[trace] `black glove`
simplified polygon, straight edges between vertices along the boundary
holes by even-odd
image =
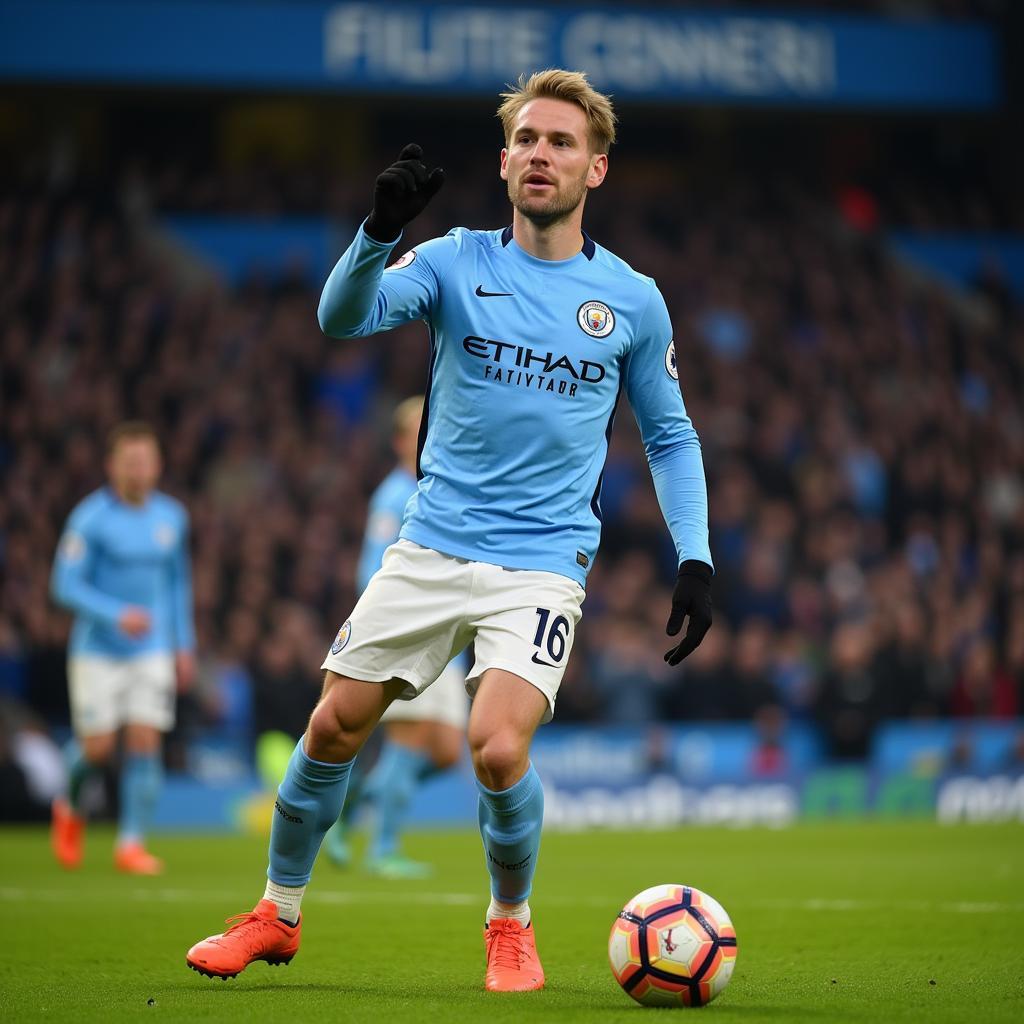
[[[365,233],[379,242],[393,242],[407,224],[422,212],[444,183],[445,173],[440,167],[429,172],[422,160],[422,148],[416,144],[407,144],[402,150],[397,160],[377,177],[374,190],[373,208],[364,226]]]
[[[679,644],[665,654],[665,661],[672,666],[677,665],[699,645],[712,623],[712,609],[710,593],[711,581],[711,569],[707,564],[696,560],[687,560],[680,565],[672,601],[672,610],[665,630],[669,636],[675,636],[680,632],[685,617],[689,615],[689,624],[685,635]]]

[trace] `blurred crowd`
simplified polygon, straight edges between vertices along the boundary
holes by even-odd
[[[968,318],[942,291],[908,280],[890,263],[874,235],[845,221],[840,208],[789,181],[743,178],[680,190],[668,164],[620,160],[585,221],[593,237],[657,280],[673,315],[683,397],[701,437],[709,483],[716,619],[701,648],[678,670],[662,663],[675,560],[630,414],[620,410],[605,477],[603,543],[589,582],[583,622],[559,700],[558,720],[624,723],[692,719],[754,720],[769,745],[790,719],[817,721],[838,757],[864,757],[875,724],[890,717],[1017,716],[1024,682],[1024,323],[1020,307]],[[388,420],[396,402],[423,389],[427,346],[422,324],[359,342],[330,341],[316,323],[317,294],[301,278],[251,279],[234,289],[184,269],[158,238],[161,209],[266,209],[258,196],[316,196],[308,175],[275,192],[259,174],[191,177],[179,166],[158,174],[137,163],[104,182],[8,188],[0,194],[0,689],[53,729],[67,724],[63,655],[70,621],[48,598],[49,571],[60,528],[75,502],[103,482],[103,440],[110,427],[128,417],[151,420],[165,444],[164,488],[190,510],[201,681],[183,704],[181,736],[213,731],[244,744],[268,726],[298,734],[319,691],[319,660],[354,602],[354,574],[369,494],[390,468]],[[409,230],[408,245],[458,224],[496,228],[510,218],[492,163],[465,160],[434,206]],[[353,227],[365,213],[375,164],[335,185],[321,205]]]

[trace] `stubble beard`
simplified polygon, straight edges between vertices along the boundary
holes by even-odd
[[[540,203],[532,202],[524,196],[525,188],[521,185],[514,186],[511,179],[508,183],[508,197],[515,210],[528,220],[538,227],[549,227],[571,217],[584,200],[587,192],[586,179],[582,178],[568,186],[565,192],[560,191]]]

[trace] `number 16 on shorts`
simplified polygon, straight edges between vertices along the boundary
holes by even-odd
[[[562,661],[565,655],[570,629],[569,619],[560,614],[552,618],[552,610],[544,608],[535,608],[538,619],[537,628],[533,643],[537,650],[533,654],[531,659],[535,664],[558,668],[562,667]]]

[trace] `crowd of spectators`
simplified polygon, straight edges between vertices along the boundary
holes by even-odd
[[[836,756],[864,757],[875,724],[892,717],[1013,716],[1019,713],[1024,670],[1024,316],[963,318],[943,292],[904,279],[871,236],[845,228],[827,203],[782,179],[766,184],[743,178],[679,193],[669,167],[621,160],[587,214],[594,238],[657,279],[672,314],[683,394],[701,437],[709,483],[716,620],[703,645],[677,670],[662,663],[675,562],[630,414],[619,411],[605,479],[603,544],[589,581],[583,624],[559,700],[558,721],[755,720],[771,731],[790,718],[819,722]],[[126,417],[151,420],[164,440],[165,488],[190,510],[201,680],[184,707],[183,729],[214,728],[243,742],[267,726],[298,734],[318,692],[320,657],[354,602],[354,574],[369,493],[391,466],[387,425],[394,404],[424,387],[427,345],[421,324],[361,342],[329,341],[315,322],[318,294],[299,278],[250,279],[235,289],[190,275],[154,241],[161,207],[216,208],[216,202],[186,202],[190,179],[160,180],[137,165],[120,177],[0,192],[0,687],[58,730],[67,720],[63,659],[69,618],[49,601],[48,578],[59,531],[73,504],[103,481],[104,437]],[[466,160],[432,208],[410,228],[409,244],[459,224],[493,228],[509,220],[504,195],[490,165]],[[364,215],[374,160],[334,190],[331,209],[354,225]],[[209,172],[193,186],[210,196]]]

